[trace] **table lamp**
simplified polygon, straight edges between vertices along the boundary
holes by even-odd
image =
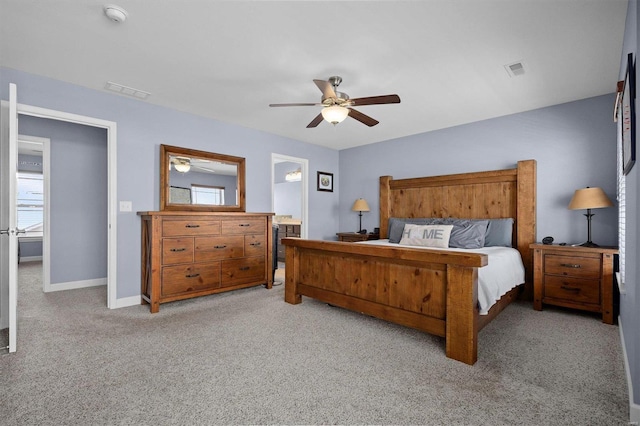
[[[597,187],[592,188],[589,187],[576,190],[570,203],[568,208],[573,210],[580,209],[586,209],[588,213],[584,214],[587,218],[588,226],[588,240],[579,246],[588,247],[598,247],[598,245],[592,242],[591,229],[591,219],[594,214],[591,213],[591,209],[609,207],[613,206],[613,204],[601,188]]]
[[[359,220],[360,218],[359,227],[359,233],[362,233],[362,221],[361,223],[362,215],[363,210],[367,212],[371,210],[370,209],[367,202],[362,198],[358,198],[354,203],[352,209],[352,211],[358,211],[359,213]]]

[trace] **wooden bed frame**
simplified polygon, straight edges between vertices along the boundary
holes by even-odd
[[[514,218],[514,246],[522,255],[526,273],[525,283],[508,293],[491,308],[488,315],[479,315],[477,300],[478,268],[488,265],[487,255],[471,253],[369,245],[346,242],[294,239],[282,239],[286,246],[285,273],[285,302],[299,304],[302,295],[446,338],[446,356],[472,365],[477,361],[478,332],[514,299],[524,286],[525,297],[530,297],[532,278],[532,255],[529,246],[536,239],[536,160],[519,161],[514,169],[396,180],[389,176],[380,177],[380,238],[387,238],[388,218],[396,217]]]

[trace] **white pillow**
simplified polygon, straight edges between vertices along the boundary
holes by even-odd
[[[439,248],[447,248],[449,244],[449,241],[453,225],[423,225],[405,224],[401,240],[399,244],[406,245],[421,246]]]

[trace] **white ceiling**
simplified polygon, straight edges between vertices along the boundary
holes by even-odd
[[[89,0],[0,0],[0,65],[104,91],[108,80],[151,93],[147,102],[331,148],[343,149],[614,92],[618,77],[627,5],[627,0],[519,0],[339,1],[305,2],[181,0],[113,0],[130,14],[126,22],[119,24],[108,20],[102,12],[104,2]],[[321,107],[268,108],[269,103],[320,102],[321,94],[312,79],[327,79],[334,74],[344,78],[340,89],[352,98],[398,93],[401,104],[364,106],[357,109],[381,122],[370,128],[350,118],[335,127],[323,121],[315,130],[305,127],[319,112]],[[526,72],[522,77],[510,77],[504,66],[522,60]]]

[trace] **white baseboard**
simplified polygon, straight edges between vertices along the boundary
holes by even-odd
[[[629,414],[630,418],[629,420],[630,424],[636,425],[640,424],[640,405],[634,402],[634,393],[633,384],[631,376],[624,337],[623,329],[623,325],[621,321],[620,317],[618,317],[619,330],[622,348],[625,367],[626,376],[628,385],[629,403]]]
[[[74,281],[72,282],[67,282],[51,284],[45,289],[45,292],[49,292],[67,290],[107,285],[107,277],[87,280]]]
[[[116,299],[116,305],[110,309],[124,308],[125,307],[136,306],[141,304],[141,297],[139,294],[138,296],[134,296],[123,298]]]
[[[41,261],[43,260],[42,256],[30,256],[28,257],[20,257],[20,263],[30,262]]]

